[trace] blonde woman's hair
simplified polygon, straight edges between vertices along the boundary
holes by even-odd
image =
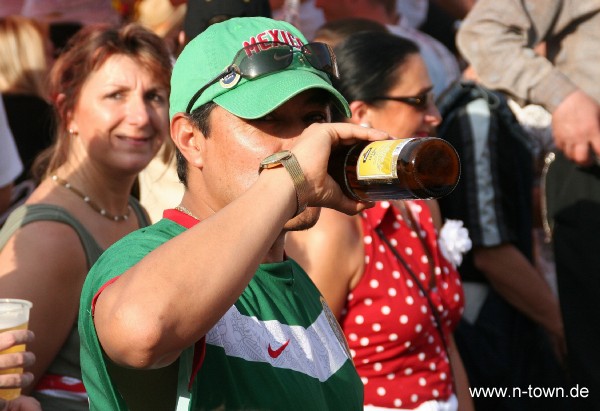
[[[31,94],[46,98],[47,71],[48,67],[47,56],[47,44],[46,31],[42,25],[34,20],[20,16],[14,15],[0,18],[0,93]]]

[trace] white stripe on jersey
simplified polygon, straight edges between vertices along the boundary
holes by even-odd
[[[223,348],[228,356],[238,357],[250,361],[270,363],[273,367],[297,371],[317,379],[322,382],[337,372],[348,359],[346,352],[336,337],[323,310],[316,321],[307,329],[301,326],[291,326],[280,323],[275,320],[261,321],[254,317],[249,317],[241,314],[234,305],[206,335],[206,343]],[[289,342],[278,357],[272,358],[269,352],[269,345],[272,350],[277,350],[289,340]]]

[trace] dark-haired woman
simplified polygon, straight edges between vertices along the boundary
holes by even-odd
[[[380,202],[358,216],[349,216],[324,208],[315,227],[307,231],[288,234],[288,254],[299,262],[315,282],[342,326],[357,369],[365,385],[365,410],[427,410],[448,411],[473,409],[467,390],[466,375],[451,335],[461,316],[464,302],[459,276],[453,264],[443,255],[438,236],[442,224],[437,202],[421,200]],[[349,102],[352,113],[351,122],[383,130],[397,138],[431,136],[442,119],[432,99],[432,85],[417,46],[412,42],[388,33],[368,31],[350,35],[335,47],[341,77],[334,84]]]

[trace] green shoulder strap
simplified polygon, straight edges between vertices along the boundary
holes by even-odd
[[[104,251],[98,244],[88,230],[64,208],[50,204],[34,204],[32,205],[23,205],[17,208],[13,211],[0,231],[0,249],[2,249],[6,243],[14,233],[18,229],[32,222],[39,221],[52,221],[61,222],[69,225],[75,230],[79,237],[85,253],[88,267],[89,269]],[[130,197],[130,204],[138,219],[140,227],[147,227],[150,223],[149,218],[139,203],[134,197]]]
[[[86,228],[68,212],[63,208],[55,205],[47,204],[35,204],[31,205],[23,205],[14,210],[9,217],[0,232],[0,250],[6,243],[16,230],[32,222],[39,221],[55,221],[64,223],[69,225],[75,230],[79,237],[85,252],[88,266],[89,267],[97,260],[104,250],[100,247]]]

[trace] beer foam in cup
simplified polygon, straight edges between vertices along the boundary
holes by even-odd
[[[0,329],[6,329],[18,326],[28,322],[30,308],[32,307],[32,303],[26,300],[10,299],[0,299]]]

